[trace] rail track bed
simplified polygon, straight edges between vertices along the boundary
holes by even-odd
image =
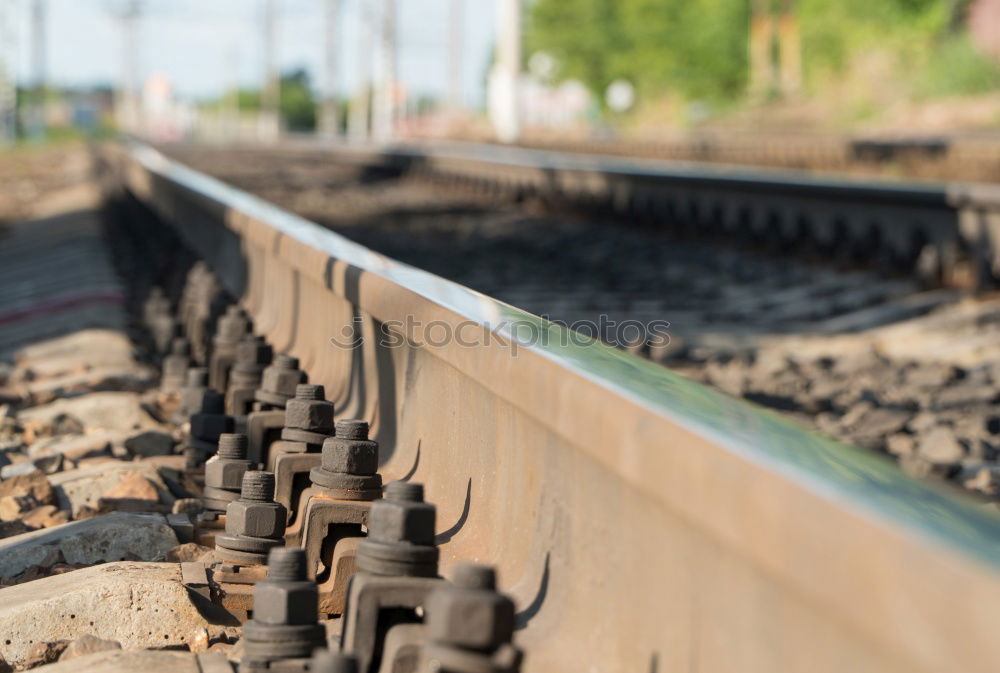
[[[68,185],[0,232],[0,259],[11,280],[0,294],[0,345],[3,351],[0,498],[0,653],[9,668],[53,671],[424,671],[992,671],[1000,660],[993,624],[1000,597],[1000,522],[994,506],[997,421],[996,299],[851,264],[834,267],[637,227],[613,227],[608,212],[555,211],[540,194],[512,194],[480,180],[449,182],[425,166],[410,175],[384,159],[292,160],[264,152],[176,151],[187,161],[263,197],[257,198],[135,143],[97,150],[94,183]],[[952,479],[979,496],[909,477],[878,452],[898,456],[908,472]],[[740,395],[866,448],[844,445],[740,399]],[[579,338],[588,323],[604,327],[589,338]]]

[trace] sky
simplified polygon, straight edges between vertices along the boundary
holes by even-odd
[[[143,78],[153,73],[167,74],[179,96],[198,99],[210,98],[231,87],[237,77],[243,87],[258,87],[263,73],[262,33],[264,0],[145,0],[139,27],[139,71]],[[46,54],[48,80],[55,85],[115,84],[121,80],[122,31],[114,11],[125,4],[125,0],[46,0],[48,43]],[[410,92],[443,96],[448,84],[448,41],[450,0],[398,0],[398,78]],[[279,10],[278,59],[282,71],[305,66],[318,87],[322,77],[324,0],[277,0]],[[494,44],[494,0],[464,0],[463,98],[468,105],[480,105],[484,97],[484,81]],[[362,7],[380,7],[379,0],[341,0],[340,89],[349,93],[358,86],[360,57],[359,32]],[[34,0],[0,0],[15,14],[17,67],[21,83],[31,82],[30,12]]]

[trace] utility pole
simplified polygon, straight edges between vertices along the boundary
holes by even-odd
[[[778,24],[779,56],[779,78],[781,93],[785,96],[795,97],[801,92],[803,80],[800,26],[796,10],[796,0],[780,0]]]
[[[382,0],[382,9],[380,39],[382,74],[380,85],[378,86],[373,118],[373,136],[378,143],[385,143],[391,141],[394,135],[396,119],[397,61],[396,0]]]
[[[275,142],[280,135],[280,79],[277,66],[276,53],[277,31],[277,14],[276,0],[265,0],[265,6],[263,22],[264,68],[264,79],[261,92],[261,113],[259,131],[259,138],[266,142]]]
[[[348,122],[348,135],[351,141],[363,143],[369,140],[369,122],[371,89],[372,33],[370,6],[367,0],[360,0],[358,4],[358,18],[359,22],[358,41],[358,57],[357,70],[359,78],[358,87],[355,97],[351,104]]]
[[[748,46],[749,50],[749,92],[752,97],[761,100],[767,98],[777,87],[777,75],[774,63],[773,54],[775,35],[775,24],[772,9],[772,0],[752,0],[750,7],[750,17]]]
[[[32,42],[32,103],[29,110],[28,135],[34,138],[38,138],[44,135],[45,123],[46,55],[47,51],[46,36],[46,0],[33,0],[31,12]]]
[[[122,35],[122,53],[120,59],[122,68],[116,100],[116,112],[119,128],[124,131],[135,133],[140,131],[142,126],[139,84],[138,23],[142,13],[142,0],[128,0],[114,12],[121,23]]]
[[[324,138],[333,139],[339,135],[339,104],[337,94],[339,42],[339,28],[341,4],[340,0],[325,0],[325,46],[323,99],[320,120],[320,133]]]
[[[450,11],[449,58],[448,107],[450,112],[455,114],[463,107],[462,84],[462,69],[464,45],[463,39],[464,31],[464,8],[465,0],[451,0]]]
[[[17,127],[17,117],[16,55],[17,51],[15,22],[16,8],[13,0],[0,0],[0,147],[13,143],[16,139]]]
[[[223,128],[220,135],[229,141],[239,141],[241,133],[240,104],[240,85],[239,70],[240,54],[238,46],[234,44],[230,48],[228,56],[229,64],[229,92],[225,98],[223,112],[221,116]]]
[[[498,141],[506,143],[514,143],[519,139],[521,130],[520,117],[519,83],[521,72],[521,0],[498,0],[498,20],[497,53],[494,66],[490,74],[488,92],[488,105],[490,116]]]

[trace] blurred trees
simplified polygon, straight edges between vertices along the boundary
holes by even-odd
[[[738,100],[746,92],[749,7],[750,0],[536,0],[530,7],[527,54],[541,50],[556,58],[558,79],[576,78],[583,82],[599,100],[611,81],[622,76],[635,84],[640,97],[653,98],[665,95],[719,102]],[[965,16],[972,0],[795,0],[799,20],[807,90],[815,91],[852,74],[860,81],[867,75],[874,91],[883,85],[868,62],[879,58],[893,74],[884,76],[895,86],[914,96],[977,92],[1000,86],[997,65],[971,47],[965,34]]]
[[[317,113],[317,102],[313,95],[308,72],[302,68],[282,75],[280,91],[280,112],[287,128],[292,131],[312,131],[316,129]]]

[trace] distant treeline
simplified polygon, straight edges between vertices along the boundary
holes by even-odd
[[[634,83],[641,98],[674,95],[690,100],[733,101],[742,98],[747,91],[750,0],[537,0],[529,7],[528,54],[542,50],[557,59],[557,79],[578,79],[599,96],[614,79],[625,78]],[[965,34],[966,16],[971,0],[777,0],[773,6],[791,6],[799,25],[806,92],[815,91],[846,78],[864,79],[867,74],[872,87],[884,87],[887,82],[913,97],[979,92],[1000,86],[996,63],[972,48]]]

